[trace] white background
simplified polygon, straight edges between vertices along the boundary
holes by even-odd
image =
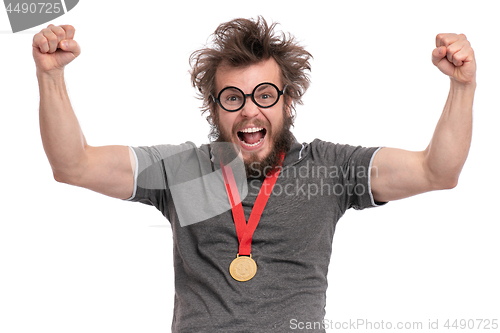
[[[71,101],[90,145],[148,145],[192,141],[198,144],[207,142],[208,126],[202,115],[188,76],[190,53],[203,45],[219,23],[235,18],[262,15],[269,21],[281,22],[280,29],[293,33],[313,55],[312,84],[304,99],[306,105],[298,107],[294,132],[299,141],[308,142],[317,137],[332,142],[422,150],[428,144],[447,97],[449,79],[430,63],[437,32],[466,33],[475,51],[478,65],[472,148],[458,185],[454,190],[430,193],[391,203],[382,208],[348,212],[338,224],[330,267],[326,318],[335,322],[363,319],[375,322],[421,321],[425,329],[430,321],[438,320],[441,327],[447,319],[500,319],[500,301],[498,187],[499,106],[497,102],[499,69],[498,22],[496,2],[440,1],[411,3],[400,1],[172,1],[84,1],[50,24],[73,24],[83,54],[66,68],[66,78]],[[12,35],[5,10],[0,10],[0,173],[1,177],[0,246],[0,332],[170,332],[173,304],[172,234],[168,221],[152,207],[108,198],[90,191],[54,182],[41,142],[38,125],[38,90],[31,50],[32,35],[48,24]]]

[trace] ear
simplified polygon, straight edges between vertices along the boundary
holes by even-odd
[[[218,118],[218,112],[219,112],[217,103],[212,99],[209,103],[209,109],[210,117],[215,120],[219,119]]]

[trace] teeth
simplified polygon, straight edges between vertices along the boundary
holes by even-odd
[[[261,127],[255,127],[251,128],[247,128],[239,131],[241,132],[248,133],[252,133],[257,132],[263,130],[263,128]]]
[[[253,144],[249,144],[243,141],[241,141],[245,146],[249,147],[253,147],[259,144],[263,141],[264,138],[261,138],[259,141]]]

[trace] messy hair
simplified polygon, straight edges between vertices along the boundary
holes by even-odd
[[[222,64],[237,67],[243,67],[255,64],[272,57],[276,61],[280,68],[282,84],[286,86],[285,101],[291,100],[290,113],[293,119],[295,112],[295,104],[302,104],[302,97],[309,86],[310,80],[307,71],[311,70],[309,61],[312,55],[299,45],[292,35],[283,33],[276,34],[274,30],[278,23],[274,23],[269,26],[263,17],[259,16],[257,20],[237,19],[221,24],[211,36],[211,43],[191,54],[190,59],[192,85],[199,90],[199,98],[203,101],[202,114],[209,111],[207,119],[211,126],[216,125],[217,119],[216,105],[213,97],[216,97],[215,84],[215,75],[218,67]]]

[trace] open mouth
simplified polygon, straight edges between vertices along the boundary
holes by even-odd
[[[249,128],[246,128],[241,130],[237,132],[237,135],[241,143],[246,147],[250,148],[255,147],[262,143],[266,135],[267,131],[265,128],[261,127],[253,127]]]

